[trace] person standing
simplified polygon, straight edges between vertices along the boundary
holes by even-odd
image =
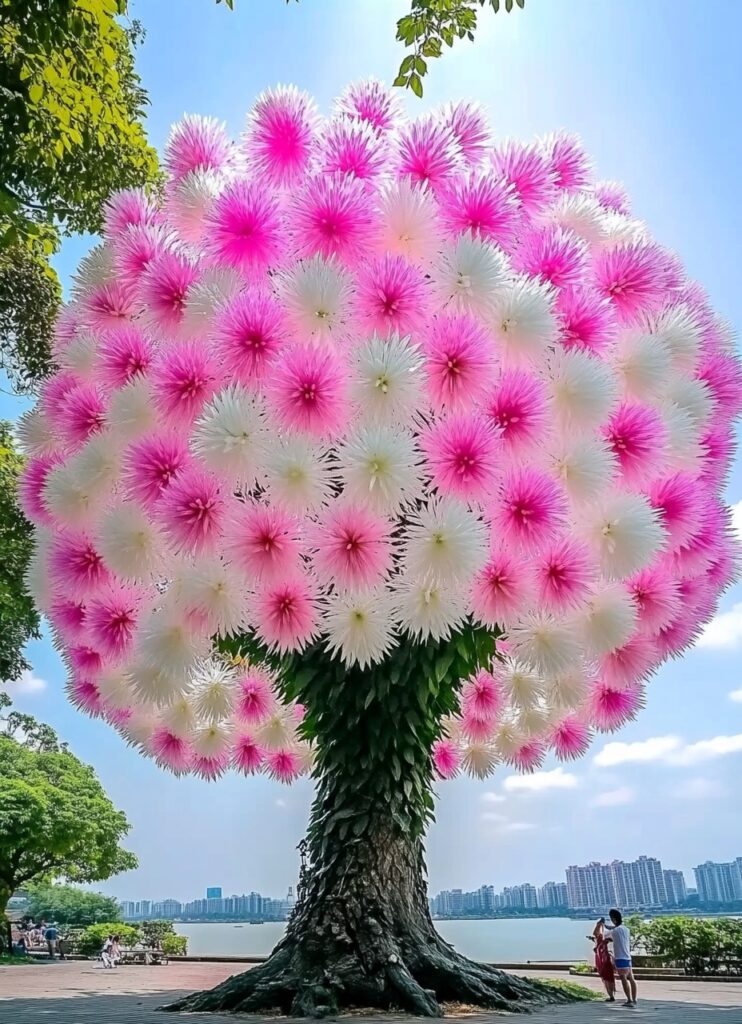
[[[609,953],[608,946],[603,927],[603,919],[600,919],[591,937],[594,943],[595,968],[604,985],[607,995],[606,1002],[615,1002],[615,974],[613,962]]]
[[[624,925],[621,912],[616,909],[609,910],[610,925],[601,919],[604,927],[608,934],[605,941],[613,943],[613,955],[615,968],[621,982],[626,998],[626,1007],[636,1007],[637,1001],[637,987],[633,972],[631,953],[631,939],[629,929]]]
[[[43,933],[47,944],[48,953],[51,960],[55,959],[55,954],[58,938],[58,933],[54,924],[50,924]]]

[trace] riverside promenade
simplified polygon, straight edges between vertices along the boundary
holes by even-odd
[[[55,962],[16,967],[0,967],[0,1023],[5,1024],[112,1024],[163,1024],[180,1019],[195,1024],[240,1019],[229,1015],[190,1014],[181,1018],[165,1016],[156,1009],[186,992],[214,985],[236,972],[234,964],[173,963],[157,967],[130,966],[106,971],[92,961]],[[638,1008],[634,1009],[594,1002],[549,1009],[523,1018],[534,1024],[612,1024],[632,1016],[645,1024],[742,1024],[742,983],[692,982],[673,980],[640,983]],[[480,1013],[455,1015],[475,1024],[504,1020],[502,1015]],[[368,1024],[389,1023],[402,1019],[391,1015],[354,1015]],[[575,979],[597,990],[600,985],[593,979]],[[566,977],[539,972],[530,972],[533,977]],[[264,1018],[272,1024],[285,1018]]]

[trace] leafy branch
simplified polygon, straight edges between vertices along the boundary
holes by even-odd
[[[444,45],[452,47],[456,39],[466,39],[473,41],[477,27],[478,7],[490,6],[496,14],[502,5],[509,14],[515,5],[523,10],[526,0],[448,0],[412,0],[410,13],[398,21],[396,39],[412,50],[402,61],[394,85],[410,89],[419,99],[423,94],[422,78],[428,73],[428,60],[441,57]]]

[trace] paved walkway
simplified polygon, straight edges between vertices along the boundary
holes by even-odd
[[[0,967],[0,1023],[5,1024],[165,1024],[235,1021],[235,1016],[192,1014],[181,1017],[170,1017],[157,1012],[158,1007],[188,991],[213,985],[235,972],[232,964],[172,964],[161,967],[128,967],[109,972],[87,962],[58,962],[20,967]],[[634,1017],[644,1024],[742,1024],[742,983],[687,983],[677,982],[644,982],[640,989],[640,1004],[636,1010],[599,1003],[579,1004],[540,1012],[525,1019],[533,1024],[612,1024]],[[503,1017],[484,1013],[465,1018],[473,1024],[493,1024]],[[394,1017],[362,1017],[363,1024],[396,1024]],[[282,1018],[266,1018],[266,1024],[273,1024]]]

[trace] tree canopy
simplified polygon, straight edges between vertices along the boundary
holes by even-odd
[[[59,300],[59,284],[48,259],[58,247],[63,234],[100,230],[102,205],[112,190],[151,183],[157,179],[157,153],[148,145],[142,119],[147,98],[134,67],[133,48],[142,34],[138,23],[121,24],[128,7],[126,0],[5,0],[0,7],[0,135],[4,141],[0,153],[0,363],[18,388],[28,390],[48,371],[51,359],[51,331]]]
[[[56,876],[79,882],[99,881],[136,866],[136,857],[119,845],[130,827],[123,812],[116,809],[105,793],[92,768],[84,764],[56,740],[49,726],[34,734],[35,721],[26,717],[26,725],[32,726],[30,735],[11,714],[0,717],[0,914],[4,911],[8,899],[15,889],[30,882],[42,882]],[[10,703],[7,696],[0,695],[0,711],[6,711]]]
[[[52,921],[64,926],[79,927],[106,922],[116,922],[121,920],[121,909],[117,900],[101,893],[82,889],[76,886],[60,884],[42,884],[31,886],[28,893],[29,898],[28,912],[34,920]]]
[[[21,456],[16,452],[10,424],[0,421],[0,679],[6,681],[15,680],[29,665],[23,654],[23,649],[28,640],[39,636],[39,616],[25,587],[24,576],[33,548],[32,527],[18,506],[16,496],[17,483],[23,464]]]

